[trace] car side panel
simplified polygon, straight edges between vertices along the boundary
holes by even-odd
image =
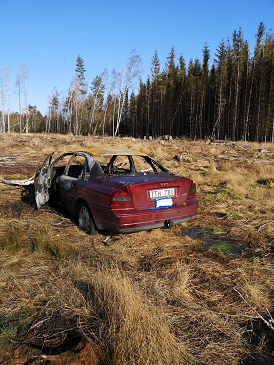
[[[197,213],[198,201],[195,199],[188,201],[185,198],[181,204],[172,206],[174,207],[154,210],[152,209],[140,210],[135,207],[117,210],[112,210],[109,206],[109,196],[111,192],[123,186],[124,181],[113,180],[102,177],[98,177],[88,182],[83,181],[79,181],[76,187],[75,191],[72,214],[77,216],[77,208],[80,201],[84,200],[89,206],[97,229],[114,231],[115,232],[132,232],[164,226],[165,221],[170,219],[176,224],[188,220],[194,219]],[[183,183],[190,185],[192,180],[184,179]]]
[[[104,177],[97,177],[87,182],[85,181],[79,181],[76,187],[75,192],[73,206],[72,210],[72,214],[77,215],[77,210],[79,201],[84,200],[89,206],[93,213],[93,207],[98,207],[105,208],[109,209],[108,205],[109,201],[109,196],[113,190],[120,188],[123,184],[115,182],[114,183]]]

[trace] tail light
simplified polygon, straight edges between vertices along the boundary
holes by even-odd
[[[132,198],[127,186],[125,186],[118,190],[116,190],[110,195],[109,206],[112,208],[110,209],[115,209],[132,208],[133,206]]]
[[[191,182],[193,183],[191,184],[188,196],[188,200],[194,199],[196,195],[196,187],[195,183]]]

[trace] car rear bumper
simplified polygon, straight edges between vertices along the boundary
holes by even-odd
[[[123,211],[110,211],[110,210],[102,212],[97,210],[93,212],[93,215],[97,228],[101,230],[107,230],[120,233],[130,233],[157,228],[164,227],[166,222],[171,220],[173,224],[177,224],[192,220],[196,217],[198,206],[198,201],[195,198],[183,206],[164,209],[145,211],[141,211],[131,210],[126,213]]]

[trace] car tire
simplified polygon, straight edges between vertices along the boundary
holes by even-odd
[[[78,213],[78,225],[79,229],[90,235],[94,234],[96,231],[95,226],[91,212],[86,202],[81,202],[79,206]]]

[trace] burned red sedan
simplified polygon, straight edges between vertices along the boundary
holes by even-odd
[[[193,220],[197,214],[198,202],[195,198],[196,194],[196,187],[192,180],[172,174],[157,161],[146,155],[134,151],[93,149],[88,150],[68,152],[63,154],[53,161],[52,154],[48,156],[36,174],[34,181],[35,197],[38,209],[44,204],[50,202],[59,204],[66,209],[69,213],[78,218],[79,228],[87,233],[91,234],[98,230],[104,230],[121,233],[129,233],[161,227],[169,227],[182,222]]]

